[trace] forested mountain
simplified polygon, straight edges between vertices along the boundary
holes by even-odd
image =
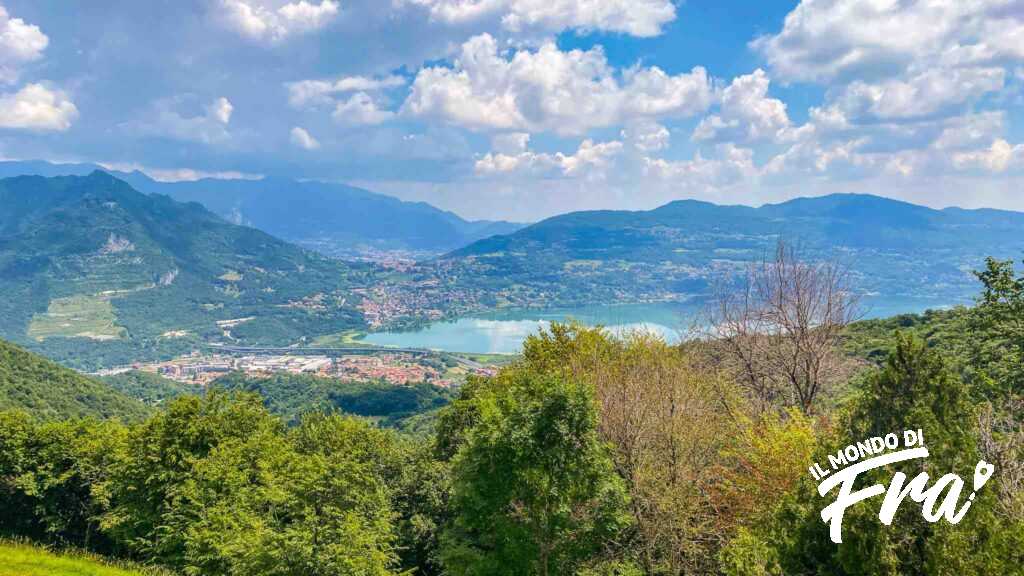
[[[934,209],[870,195],[835,195],[801,199],[759,207],[723,206],[691,200],[679,200],[650,211],[599,211],[577,212],[554,217],[511,234],[484,239],[445,256],[435,263],[457,287],[484,290],[497,302],[547,301],[555,305],[657,299],[683,299],[706,291],[711,278],[743,269],[747,261],[761,258],[782,239],[796,245],[804,258],[837,260],[851,269],[855,286],[866,294],[950,304],[968,301],[978,285],[970,273],[989,255],[1013,259],[1024,253],[1024,213],[994,210]]]
[[[148,413],[148,409],[141,403],[119,392],[102,382],[88,378],[3,340],[0,340],[0,410],[23,410],[40,419],[49,420],[90,417],[101,418],[140,419]]]
[[[111,172],[141,192],[163,194],[183,202],[197,202],[230,222],[253,227],[288,241],[335,256],[361,256],[377,250],[406,250],[415,253],[440,253],[458,248],[494,234],[506,234],[521,228],[520,224],[498,221],[468,221],[451,212],[441,210],[423,202],[408,202],[347,185],[279,178],[268,178],[257,180],[235,180],[205,179],[181,182],[159,182],[137,171],[129,173]],[[87,164],[68,164],[58,165],[40,161],[0,162],[0,176],[31,175],[85,175],[100,167]]]
[[[143,194],[108,174],[96,172],[84,177],[19,177],[0,180],[0,287],[6,297],[0,302],[0,335],[72,365],[112,364],[191,349],[197,341],[213,339],[259,343],[290,343],[302,337],[363,325],[348,289],[365,272],[282,241],[256,229],[229,224],[196,203],[183,204],[164,196]]]

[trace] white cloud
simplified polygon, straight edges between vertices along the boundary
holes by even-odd
[[[632,147],[642,152],[652,152],[662,150],[669,147],[670,143],[671,135],[667,128],[655,122],[648,120],[642,120],[628,126],[622,130],[620,134],[623,139],[630,143]]]
[[[78,117],[78,111],[75,105],[60,91],[51,90],[41,84],[28,84],[15,93],[0,94],[0,128],[39,131],[66,131]]]
[[[293,127],[290,132],[290,140],[294,145],[306,150],[314,150],[320,148],[320,143],[303,128],[299,127]]]
[[[356,92],[346,101],[338,102],[332,116],[338,123],[353,125],[373,125],[380,124],[389,120],[394,116],[393,112],[380,108],[371,96],[365,92]]]
[[[450,24],[461,25],[499,19],[504,30],[515,33],[528,32],[555,33],[569,29],[588,31],[592,30],[623,33],[639,37],[648,37],[660,35],[664,26],[676,18],[675,6],[671,0],[407,0],[408,3],[428,8],[431,18]]]
[[[1003,133],[1005,121],[1005,113],[1001,111],[990,111],[977,114],[972,114],[952,119],[947,123],[933,143],[934,148],[941,150],[957,150],[967,148],[975,148],[980,144],[991,140],[994,135]]]
[[[533,132],[551,131],[566,135],[579,135],[592,128],[612,126],[647,117],[685,117],[707,110],[715,96],[705,69],[698,67],[689,73],[672,76],[655,67],[633,67],[618,77],[601,49],[561,51],[553,42],[546,42],[536,50],[519,50],[507,57],[499,53],[496,40],[486,33],[464,42],[453,67],[428,67],[419,71],[402,111],[412,116],[433,117],[474,130],[517,130]]]
[[[932,69],[905,79],[895,79],[876,84],[855,81],[848,86],[835,98],[836,104],[847,118],[858,120],[894,120],[926,117],[950,111],[950,106],[957,106],[978,98],[987,93],[999,91],[1004,87],[1005,71],[1000,68],[959,68],[950,70]]]
[[[0,82],[7,83],[13,83],[17,81],[19,75],[20,67],[26,63],[40,59],[49,42],[48,37],[42,33],[38,26],[28,24],[19,18],[12,18],[3,6],[0,6]]]
[[[604,172],[611,164],[612,159],[622,151],[622,143],[617,141],[595,143],[589,139],[583,141],[573,155],[538,153],[525,149],[526,141],[522,141],[523,147],[521,151],[496,152],[489,153],[475,163],[475,170],[478,175],[488,176],[513,174],[540,177],[556,176],[597,178],[603,176]]]
[[[692,134],[695,141],[722,141],[729,140],[754,141],[768,139],[775,140],[783,130],[789,127],[790,123],[785,104],[781,101],[767,96],[770,81],[766,73],[758,68],[751,74],[737,77],[722,93],[720,114],[704,118]]]
[[[1024,25],[1019,7],[1012,7],[1016,0],[912,1],[877,0],[805,0],[786,17],[782,32],[755,40],[751,45],[764,56],[777,76],[789,80],[822,82],[841,77],[899,73],[915,63],[921,71],[923,62],[963,65],[1024,57]]]
[[[266,7],[262,3],[251,0],[220,0],[217,14],[220,20],[229,28],[250,40],[259,41],[278,42],[293,34],[302,34],[322,28],[339,13],[339,3],[332,0],[323,0],[318,4],[313,4],[304,0],[286,4],[275,9]]]
[[[373,78],[361,76],[347,76],[332,80],[305,80],[287,83],[286,87],[289,93],[289,103],[296,108],[300,108],[311,105],[326,105],[335,103],[333,96],[344,93],[358,91],[369,92],[398,87],[405,85],[405,79],[400,76],[392,75],[378,78]]]
[[[758,171],[753,161],[753,151],[748,148],[742,148],[729,143],[716,146],[716,156],[707,159],[698,151],[692,160],[674,161],[644,157],[644,174],[655,179],[670,181],[689,192],[693,189],[705,192],[711,190],[723,188],[750,181],[758,176]]]
[[[496,153],[513,155],[526,151],[531,137],[528,133],[514,132],[510,133],[498,134],[492,137],[491,141],[492,149]]]
[[[265,175],[228,170],[222,171],[209,171],[190,168],[155,168],[133,162],[102,161],[96,163],[108,170],[124,172],[140,171],[156,181],[165,182],[195,181],[203,179],[234,180],[261,180]]]
[[[218,97],[207,109],[208,117],[217,121],[225,125],[229,123],[233,110],[233,106],[227,98],[223,97]]]
[[[997,173],[1006,171],[1012,164],[1017,165],[1024,162],[1024,144],[1012,145],[1003,139],[996,139],[989,148],[985,149],[967,152],[960,152],[953,155],[953,163],[958,169],[979,168],[991,172]]]
[[[185,116],[178,110],[183,98],[160,99],[154,103],[146,118],[124,125],[131,131],[141,135],[212,144],[217,144],[229,140],[231,135],[227,128],[234,108],[227,98],[219,97],[203,108],[203,114],[192,116]]]

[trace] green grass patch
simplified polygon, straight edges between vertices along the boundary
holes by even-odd
[[[369,346],[363,341],[367,333],[357,330],[346,330],[346,331],[319,336],[312,341],[312,347],[340,347],[363,346]]]
[[[123,338],[126,330],[118,325],[114,308],[109,300],[100,296],[78,295],[51,300],[46,313],[35,315],[29,325],[27,335],[38,341],[58,337],[72,338],[77,337],[98,340],[113,340]]]
[[[0,541],[0,576],[147,576],[170,575],[170,573],[159,569],[136,567],[120,563],[114,563],[97,556],[80,552],[53,552],[33,545]]]

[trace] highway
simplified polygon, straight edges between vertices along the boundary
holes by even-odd
[[[266,347],[236,346],[208,344],[208,348],[221,353],[244,355],[273,355],[320,356],[333,357],[351,355],[370,355],[382,353],[401,353],[424,356],[437,356],[451,359],[469,368],[477,369],[484,368],[484,365],[469,359],[447,352],[417,348],[406,348],[370,346],[330,347]]]

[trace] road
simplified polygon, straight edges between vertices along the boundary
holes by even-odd
[[[224,353],[248,355],[285,355],[322,356],[333,357],[351,355],[370,355],[382,353],[401,353],[424,356],[439,356],[443,358],[449,358],[469,368],[478,369],[484,368],[484,365],[469,359],[447,352],[425,349],[370,346],[332,347],[261,347],[220,345],[208,344],[209,348],[218,352]]]

